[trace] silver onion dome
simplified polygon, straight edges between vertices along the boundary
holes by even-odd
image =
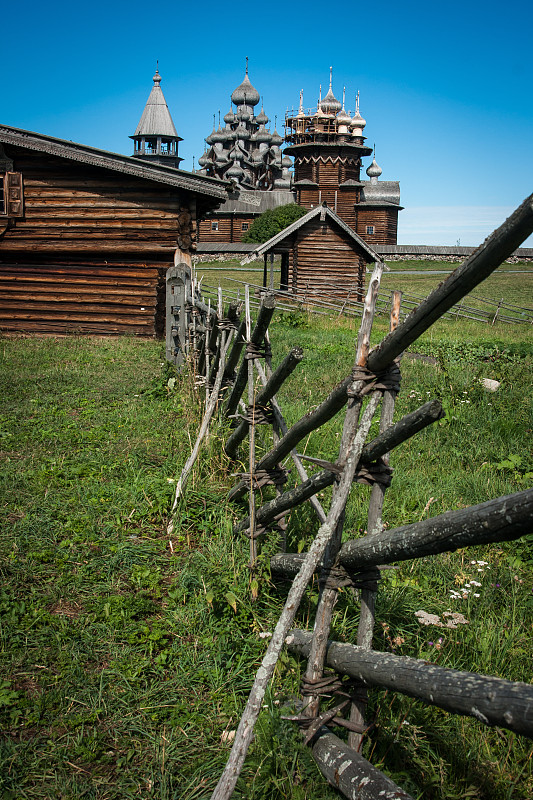
[[[382,174],[382,170],[377,163],[374,156],[374,158],[372,162],[366,170],[366,174],[371,178],[378,178]]]
[[[240,85],[232,92],[231,99],[232,103],[238,106],[245,105],[256,106],[260,99],[259,93],[252,85],[248,76],[248,67],[246,67],[246,71],[244,79]]]

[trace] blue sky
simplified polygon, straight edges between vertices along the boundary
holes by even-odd
[[[243,79],[246,55],[250,60],[250,80],[264,97],[265,112],[282,126],[285,109],[298,104],[300,88],[304,90],[304,105],[315,106],[320,82],[326,91],[332,64],[334,92],[339,99],[346,85],[347,105],[353,112],[355,92],[359,89],[361,113],[367,121],[365,132],[383,170],[382,180],[400,180],[402,206],[398,243],[478,245],[533,189],[533,64],[531,39],[533,6],[529,0],[509,0],[504,4],[468,0],[439,3],[379,0],[373,3],[312,2],[293,4],[252,3],[151,4],[136,2],[30,2],[20,5],[10,4],[2,11],[4,80],[0,103],[0,123],[131,155],[133,134],[151,87],[157,59],[165,96],[180,136],[181,166],[188,170],[203,151],[203,141],[212,129],[213,113],[229,110],[231,92]]]

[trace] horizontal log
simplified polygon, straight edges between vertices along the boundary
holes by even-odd
[[[340,563],[347,569],[361,570],[380,565],[446,552],[452,552],[463,547],[496,542],[515,540],[531,532],[533,527],[533,488],[465,508],[448,512],[426,520],[346,542],[342,547],[339,554]],[[272,556],[270,567],[272,572],[285,578],[297,574],[305,554],[293,554],[285,553]]]
[[[393,690],[462,716],[471,716],[488,726],[498,726],[529,737],[533,737],[533,685],[529,684],[440,667],[423,660],[374,651],[346,643],[329,642],[327,652],[327,664],[340,674],[347,675],[369,686],[377,686]],[[313,633],[296,629],[287,636],[287,647],[292,652],[307,658]]]
[[[412,800],[412,797],[400,788],[389,778],[377,769],[361,755],[332,733],[326,728],[322,728],[312,747],[312,753],[313,757],[326,780],[350,800]]]
[[[485,241],[467,260],[450,274],[443,283],[432,292],[394,331],[390,333],[370,352],[367,365],[370,370],[377,372],[384,369],[438,319],[494,271],[533,232],[533,195],[530,195],[514,213],[496,230]]]
[[[364,447],[361,458],[361,463],[373,462],[433,422],[445,416],[439,400],[434,400],[405,416],[395,424],[382,433]],[[327,469],[316,473],[300,484],[260,507],[256,513],[256,522],[263,526],[269,524],[280,514],[306,501],[311,497],[334,483],[337,473]],[[235,527],[235,532],[246,530],[251,521],[247,518]]]
[[[321,426],[335,415],[347,403],[347,390],[352,381],[350,376],[340,383],[317,408],[309,412],[293,425],[272,450],[262,458],[256,466],[257,470],[272,469],[278,463],[282,461],[307,434]],[[229,492],[229,500],[239,500],[244,496],[248,488],[246,482],[242,481]]]
[[[446,552],[452,552],[462,547],[515,540],[531,532],[533,528],[533,488],[493,499],[477,505],[444,513],[432,518],[360,539],[346,542],[341,549],[340,556],[343,564],[348,567],[358,566],[363,563],[366,567]]]
[[[255,401],[257,405],[264,406],[272,399],[284,382],[292,373],[301,361],[303,357],[303,351],[299,346],[291,350],[283,361],[273,373],[263,388],[258,394]],[[243,419],[229,438],[224,448],[227,456],[232,459],[235,458],[240,444],[246,436],[250,424],[247,420]]]

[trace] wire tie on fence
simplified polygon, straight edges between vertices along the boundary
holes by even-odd
[[[249,405],[246,409],[246,415],[238,414],[232,415],[233,418],[248,422],[250,424],[254,424],[258,425],[265,424],[273,424],[275,417],[273,411],[269,405],[256,404],[254,405]]]
[[[237,330],[237,326],[235,324],[231,319],[227,318],[221,318],[218,322],[218,330],[224,331]]]
[[[387,488],[391,484],[393,469],[380,458],[373,462],[367,463],[359,463],[355,473],[354,480],[360,483],[371,486],[377,483]]]
[[[264,486],[273,485],[278,487],[283,485],[288,479],[289,471],[283,468],[275,468],[277,469],[261,470],[254,471],[253,476],[248,473],[239,473],[238,477],[249,485],[252,479],[253,484],[252,489],[257,490],[263,488]]]
[[[298,453],[297,456],[299,459],[303,459],[308,461],[321,467],[326,470],[334,473],[340,476],[342,473],[343,469],[342,465],[318,458],[307,456],[307,455]]]
[[[348,397],[362,397],[371,392],[377,390],[383,391],[400,392],[401,374],[397,359],[384,370],[375,374],[365,367],[361,366],[356,366],[352,372],[352,385],[347,392]],[[355,392],[353,388],[353,383],[363,382],[363,386],[360,391]]]
[[[248,360],[259,358],[266,358],[271,357],[272,353],[270,346],[267,342],[264,341],[260,344],[255,344],[251,342],[247,342],[244,358]]]
[[[349,588],[372,591],[377,591],[378,586],[378,582],[381,576],[379,569],[373,568],[364,572],[352,572],[348,570],[340,564],[331,567],[328,571],[326,576],[319,579],[320,587],[334,590],[338,590],[342,588]]]

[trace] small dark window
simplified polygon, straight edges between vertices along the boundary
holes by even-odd
[[[366,228],[366,233],[369,235],[373,235],[375,231],[375,229],[373,225],[367,225]]]
[[[214,231],[218,231],[219,229],[219,225],[218,221],[212,221],[211,224],[211,230]]]
[[[242,231],[247,231],[249,228],[249,223],[247,222],[243,222],[241,228],[242,226]]]

